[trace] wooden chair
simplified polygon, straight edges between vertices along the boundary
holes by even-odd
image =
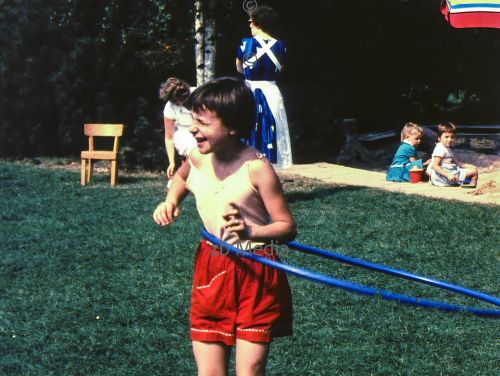
[[[111,163],[111,186],[115,186],[117,181],[118,167],[117,162],[119,151],[120,138],[123,134],[124,128],[124,124],[84,124],[84,134],[89,137],[89,149],[81,152],[81,184],[85,185],[91,181],[93,170],[93,160],[109,160]],[[114,137],[113,146],[113,150],[94,150],[94,137]]]

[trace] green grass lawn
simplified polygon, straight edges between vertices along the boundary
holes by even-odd
[[[43,168],[5,162],[0,164],[1,244],[0,279],[0,375],[195,375],[196,371],[189,338],[189,312],[191,279],[195,248],[199,240],[201,226],[192,197],[187,198],[180,219],[170,228],[159,227],[151,220],[152,211],[164,196],[164,176],[121,176],[117,188],[109,188],[109,175],[96,175],[93,185],[80,187],[79,172]],[[295,336],[277,340],[273,345],[268,367],[268,375],[498,375],[500,367],[500,320],[412,307],[359,295],[290,277],[294,301]],[[455,203],[360,188],[339,188],[308,180],[286,178],[285,190],[299,227],[298,241],[462,285],[494,295],[500,295],[499,208]],[[487,308],[495,307],[438,289],[291,251],[284,261],[344,279],[416,296]]]

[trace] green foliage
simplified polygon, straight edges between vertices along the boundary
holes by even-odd
[[[190,39],[192,32],[189,8],[180,6],[181,1],[139,1],[27,0],[21,4],[2,1],[2,13],[0,17],[0,45],[9,47],[1,49],[0,94],[5,99],[0,106],[3,123],[0,132],[0,152],[2,156],[63,155],[77,155],[83,146],[83,122],[122,122],[127,126],[126,136],[136,134],[142,138],[129,143],[129,148],[134,148],[135,160],[138,164],[151,166],[151,154],[159,154],[156,145],[162,144],[158,129],[162,129],[162,103],[157,97],[157,90],[161,81],[171,75],[180,75],[186,78],[192,67]]]
[[[165,168],[166,159],[162,138],[162,102],[156,97],[160,83],[170,76],[177,76],[195,84],[193,1],[177,0],[0,0],[0,118],[0,156],[77,156],[83,145],[82,123],[87,122],[123,122],[126,126],[123,161],[128,166]],[[323,160],[337,150],[343,137],[335,126],[335,120],[344,117],[357,117],[361,132],[401,127],[406,121],[431,122],[448,120],[458,123],[496,123],[500,117],[500,87],[497,83],[500,60],[500,41],[497,30],[470,29],[458,30],[447,25],[434,1],[345,1],[317,0],[312,6],[279,0],[265,2],[276,8],[282,19],[280,36],[287,42],[288,52],[282,86],[289,118],[295,159],[299,161]],[[243,1],[212,0],[217,29],[216,75],[235,75],[234,57],[241,38],[250,35]]]
[[[96,174],[92,185],[80,187],[79,173],[3,162],[0,166],[0,237],[3,243],[0,268],[0,373],[8,375],[191,375],[197,373],[189,338],[189,310],[194,256],[201,226],[192,197],[187,198],[177,222],[169,227],[159,227],[151,220],[151,212],[164,196],[165,180],[163,176],[122,175],[116,189],[109,188],[109,176]],[[273,343],[268,366],[268,375],[494,375],[499,367],[498,320],[417,308],[352,294],[290,276],[294,305],[295,336],[277,340]],[[310,180],[287,178],[283,185],[299,227],[298,241],[463,285],[495,295],[499,294],[498,207],[477,206],[351,187],[337,187]],[[491,306],[444,291],[296,252],[290,252],[284,261],[344,279],[412,295],[470,305]]]

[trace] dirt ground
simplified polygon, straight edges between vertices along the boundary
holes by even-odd
[[[467,149],[461,149],[457,148],[453,150],[453,152],[459,161],[476,166],[479,171],[479,175],[478,188],[467,193],[473,195],[480,195],[488,193],[500,193],[500,156],[493,154],[486,154]],[[385,172],[392,159],[392,155],[379,156],[381,157],[368,164],[354,163],[350,167],[363,168],[375,171]]]
[[[455,148],[454,153],[456,158],[463,163],[471,164],[477,167],[479,172],[479,176],[478,187],[474,190],[467,192],[472,195],[480,195],[488,193],[500,193],[500,155],[482,153],[468,149]],[[359,161],[345,164],[345,166],[367,170],[381,172],[386,172],[391,160],[394,151],[397,147],[397,144],[391,143],[374,148],[370,151],[374,157],[370,162],[364,163]],[[425,159],[423,153],[420,157]]]
[[[288,169],[279,171],[280,175],[286,178],[296,175],[308,178],[318,179],[325,182],[340,185],[362,186],[409,194],[414,194],[434,198],[490,205],[500,205],[500,157],[494,154],[486,154],[466,149],[454,149],[455,157],[465,163],[476,165],[479,171],[478,187],[474,189],[467,189],[456,187],[436,187],[425,182],[417,184],[387,182],[385,178],[387,168],[390,164],[393,152],[390,145],[386,145],[377,150],[371,150],[373,158],[368,162],[361,162],[357,161],[341,164],[322,162],[306,164],[297,164]]]
[[[482,154],[469,150],[456,149],[455,154],[457,158],[465,163],[469,163],[475,165],[479,171],[479,175],[478,188],[469,193],[473,195],[478,195],[496,192],[496,193],[500,192],[500,157],[496,155],[486,154]]]

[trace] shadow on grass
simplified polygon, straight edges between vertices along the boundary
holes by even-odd
[[[149,185],[153,184],[164,185],[166,188],[167,180],[157,175],[146,175],[136,174],[132,175],[128,174],[120,175],[119,174],[115,188],[121,189],[128,188],[134,188],[138,186]],[[85,187],[101,188],[106,186],[110,187],[110,178],[109,174],[102,173],[94,174],[90,183],[87,183]]]
[[[124,184],[135,185],[144,184],[144,181],[151,182],[153,182],[167,185],[167,180],[162,178],[158,176],[148,176],[136,175],[138,176],[132,175],[128,175],[126,176],[121,176],[120,175],[118,184]]]
[[[307,191],[291,191],[286,193],[286,197],[288,202],[292,203],[293,202],[308,201],[315,200],[331,196],[339,193],[348,192],[353,192],[367,190],[372,189],[368,187],[354,186],[349,186],[335,187],[314,187]]]

